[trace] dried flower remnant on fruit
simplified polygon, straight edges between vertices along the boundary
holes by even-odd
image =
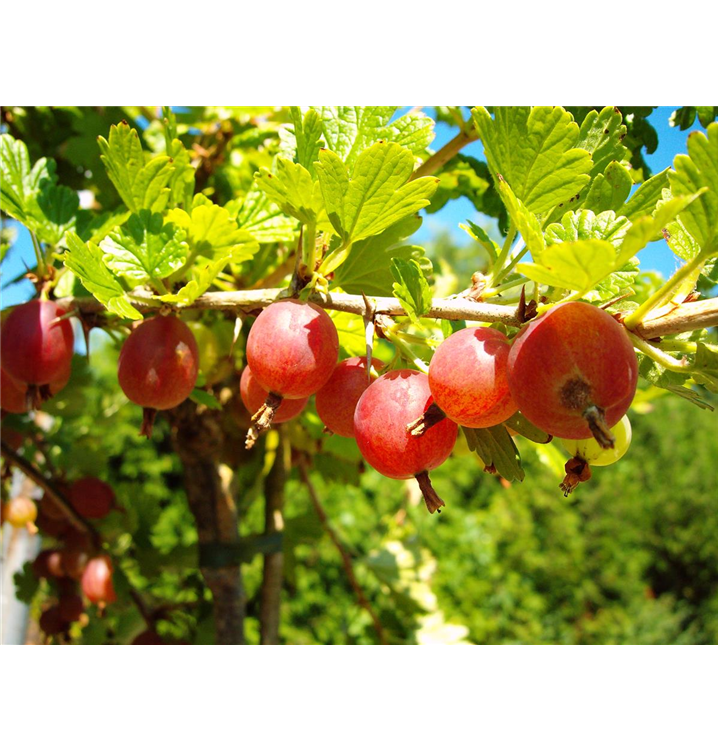
[[[442,420],[419,437],[414,437],[407,432],[406,425],[421,416],[433,401],[427,375],[414,370],[395,370],[379,377],[366,390],[357,403],[354,420],[357,444],[365,460],[380,473],[394,479],[417,478],[429,512],[435,513],[443,504],[428,480],[427,472],[441,465],[450,455],[456,442],[458,426],[449,419]]]

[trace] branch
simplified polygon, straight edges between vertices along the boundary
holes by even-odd
[[[705,328],[718,324],[718,297],[684,303],[662,316],[641,322],[634,332],[647,339]],[[448,298],[434,298],[430,309],[423,317],[434,319],[461,320],[503,324],[514,327],[522,325],[516,306],[501,305],[475,301],[467,297],[456,296]],[[286,295],[286,288],[273,288],[230,292],[212,292],[202,295],[184,309],[231,310],[249,313],[260,310]],[[309,297],[310,301],[323,308],[365,316],[367,308],[364,296],[341,293],[323,293],[315,292]],[[395,317],[408,315],[399,301],[392,297],[370,297],[375,313]],[[76,298],[66,297],[57,302],[68,309],[72,306],[83,312],[101,312],[106,308],[93,297]],[[147,303],[134,301],[132,305],[141,311],[157,310],[157,301],[147,296]],[[141,296],[139,292],[135,292],[135,297]]]
[[[63,493],[58,490],[53,483],[45,477],[41,470],[25,458],[16,453],[12,448],[2,441],[1,446],[2,456],[46,492],[63,512],[71,524],[84,534],[89,535],[97,547],[101,547],[101,541],[97,532],[73,507]]]
[[[383,645],[389,644],[382,624],[365,595],[354,573],[352,559],[331,525],[307,470],[304,456],[299,461],[298,467],[301,478],[307,489],[313,505],[320,519],[321,524],[340,554],[346,574],[360,606],[367,611],[371,618],[379,639]]]
[[[644,320],[636,327],[635,332],[645,339],[649,339],[706,328],[718,325],[718,298],[711,298],[682,304],[664,315],[650,320]]]
[[[434,298],[430,309],[424,317],[454,320],[466,320],[505,324],[516,327],[520,325],[515,307],[479,302],[463,297],[441,299]],[[248,313],[266,307],[287,293],[285,289],[274,288],[231,292],[207,292],[182,309],[237,310]],[[308,297],[310,301],[323,308],[355,314],[362,316],[366,314],[366,304],[363,296],[340,293],[315,293]],[[375,313],[396,317],[408,315],[395,297],[369,297],[375,304]],[[77,298],[67,297],[56,302],[67,308],[73,306],[83,312],[102,312],[105,308],[96,298]],[[157,301],[147,296],[147,303],[133,301],[133,306],[142,311],[157,310]],[[135,297],[141,296],[139,292],[134,292]]]
[[[470,143],[478,139],[478,134],[472,129],[467,131],[463,130],[431,156],[419,167],[413,173],[410,180],[416,179],[420,177],[432,175],[438,171],[449,161],[460,152],[461,149]]]

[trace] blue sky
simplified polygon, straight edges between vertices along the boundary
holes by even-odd
[[[18,228],[18,239],[3,263],[2,284],[2,307],[17,304],[30,298],[33,293],[33,286],[26,280],[7,287],[9,281],[23,272],[25,262],[30,267],[34,262],[34,254],[29,233],[20,225],[15,222],[8,222]],[[672,165],[674,157],[680,153],[686,153],[686,137],[694,130],[706,131],[697,123],[688,131],[681,131],[677,128],[671,128],[668,123],[669,117],[676,107],[657,107],[648,119],[658,132],[659,145],[655,153],[644,157],[654,174]],[[463,198],[451,202],[440,211],[425,218],[424,224],[415,237],[415,241],[420,244],[426,242],[437,229],[448,229],[460,244],[465,244],[468,236],[458,227],[468,219],[478,223],[482,220],[480,216],[467,199]],[[641,269],[658,271],[664,276],[669,276],[677,268],[677,261],[665,242],[661,240],[650,245],[640,253]],[[431,147],[436,150],[446,143],[456,131],[445,124],[437,123],[435,140]],[[482,143],[474,142],[464,149],[464,153],[483,159]]]

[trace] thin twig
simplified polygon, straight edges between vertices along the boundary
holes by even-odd
[[[379,639],[383,645],[387,645],[388,641],[383,627],[379,619],[365,595],[355,575],[351,557],[331,525],[307,470],[304,458],[299,461],[298,467],[301,478],[307,489],[313,505],[323,527],[341,556],[344,568],[359,605],[368,612],[371,618]]]

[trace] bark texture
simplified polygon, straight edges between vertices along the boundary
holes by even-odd
[[[200,545],[239,545],[239,529],[236,505],[232,496],[229,478],[222,474],[219,459],[223,443],[224,435],[216,412],[200,409],[188,400],[172,413],[174,426],[173,435],[174,445],[183,465],[185,484],[189,505],[197,526]],[[245,597],[239,563],[215,567],[201,566],[200,571],[213,596],[217,644],[243,644],[244,640]]]

